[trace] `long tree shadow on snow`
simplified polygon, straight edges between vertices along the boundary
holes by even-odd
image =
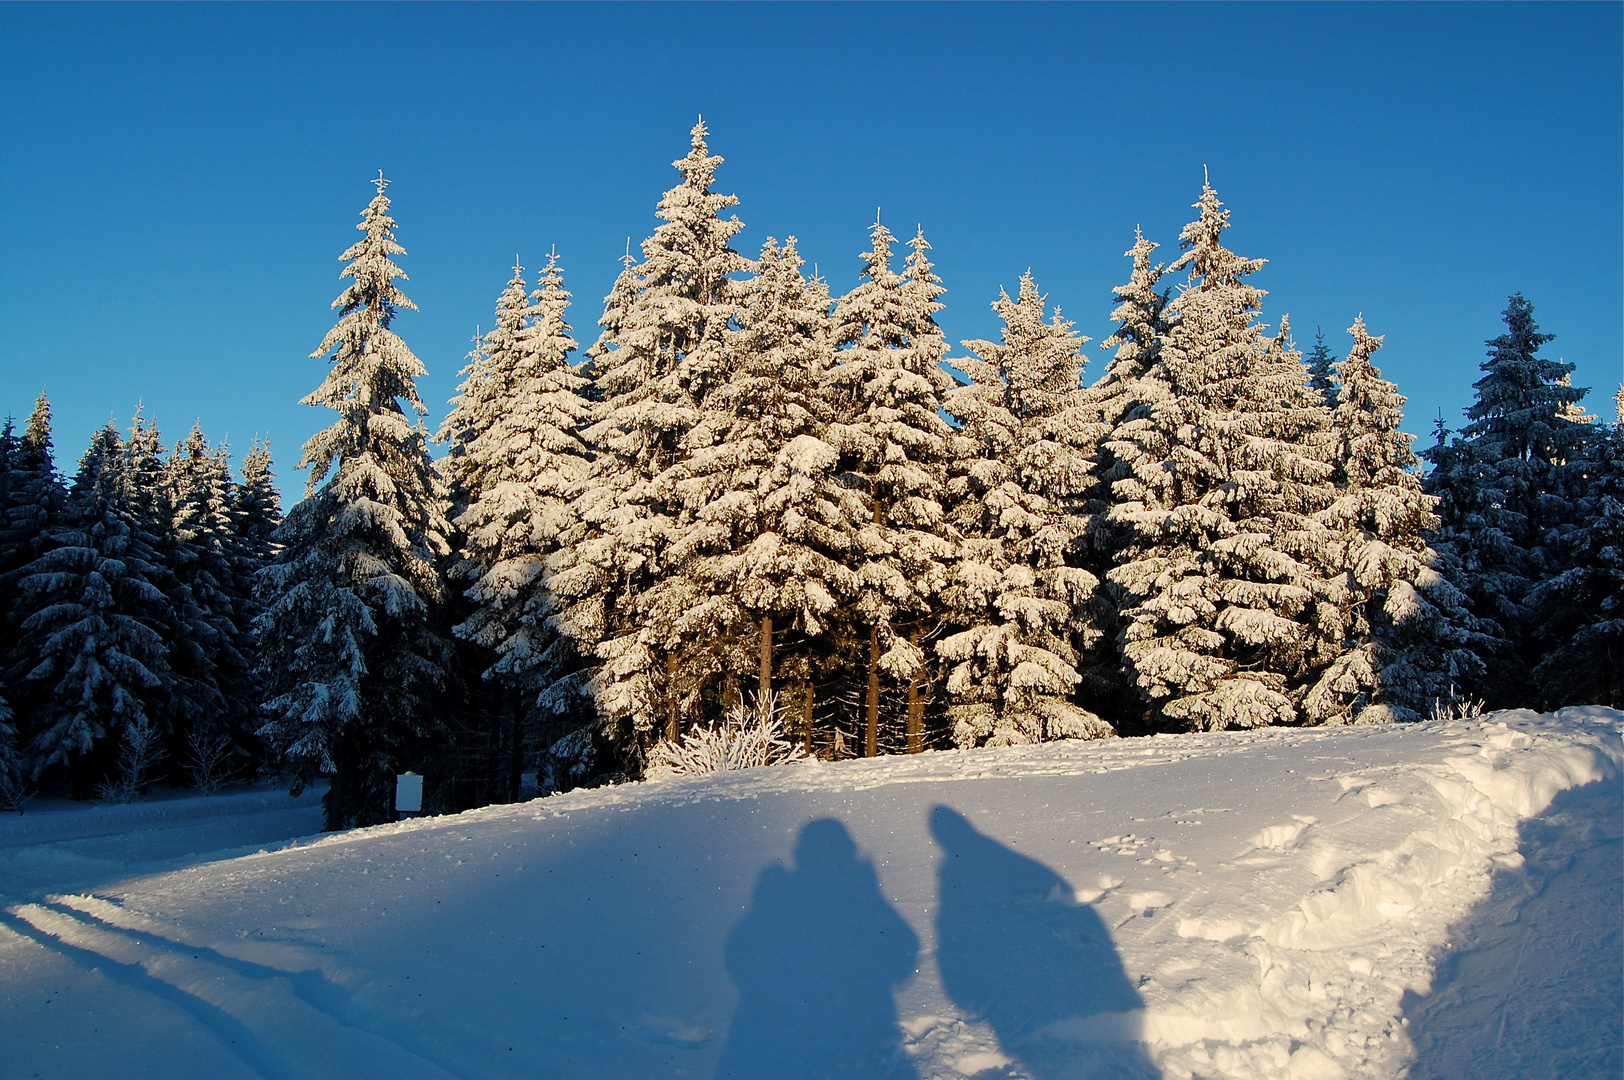
[[[1614,1080],[1624,1073],[1624,930],[1619,923],[1624,901],[1624,794],[1617,779],[1599,781],[1562,792],[1542,814],[1521,824],[1519,849],[1523,865],[1496,871],[1490,894],[1453,931],[1428,996],[1405,993],[1404,1011],[1418,1055],[1408,1074],[1410,1080],[1502,1080],[1539,1076],[1578,1080]]]
[[[1088,1078],[1147,1080],[1161,1076],[1135,1037],[1142,999],[1129,980],[1106,927],[1092,907],[1075,902],[1073,890],[1054,871],[977,831],[965,817],[944,805],[931,811],[930,829],[944,852],[939,870],[938,963],[946,992],[959,1007],[989,1023],[998,1037],[1002,1051],[1035,1080],[1084,1080]],[[979,1074],[988,1078],[1006,1074],[1001,1069]]]
[[[726,946],[726,967],[741,996],[715,1076],[720,1080],[886,1080],[914,1076],[903,1054],[892,989],[914,973],[919,941],[906,922],[882,897],[873,865],[861,856],[843,824],[822,818],[803,827],[795,846],[793,870],[776,863],[763,871],[755,884],[749,909],[730,934]]]

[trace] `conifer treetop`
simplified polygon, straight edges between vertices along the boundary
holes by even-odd
[[[1538,356],[1540,347],[1556,339],[1554,335],[1539,332],[1532,304],[1519,292],[1510,297],[1503,316],[1508,331],[1487,341],[1488,357],[1479,367],[1486,375],[1475,383],[1476,399],[1465,411],[1471,422],[1461,432],[1468,439],[1483,444],[1478,448],[1502,459],[1534,457],[1549,462],[1563,461],[1581,433],[1571,429],[1591,419],[1577,406],[1589,390],[1570,385],[1575,365]]]
[[[308,440],[297,468],[310,468],[305,493],[312,494],[321,486],[338,457],[363,453],[376,438],[397,444],[412,439],[417,425],[406,419],[403,400],[419,420],[428,412],[416,389],[415,379],[428,373],[424,365],[390,328],[398,309],[416,310],[416,306],[393,282],[407,276],[390,257],[406,253],[394,238],[395,220],[388,215],[391,201],[383,192],[388,183],[380,174],[376,193],[356,227],[367,235],[345,250],[339,259],[349,262],[340,275],[353,279],[331,305],[341,316],[310,357],[329,357],[332,366],[322,384],[300,403],[330,408],[340,413],[342,420]]]

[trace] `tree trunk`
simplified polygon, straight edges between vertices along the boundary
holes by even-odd
[[[923,659],[912,677],[909,684],[906,735],[907,733],[906,753],[911,754],[923,753],[924,748],[924,700],[920,690],[927,673],[927,663]],[[917,648],[921,635],[921,630],[917,625],[910,635],[910,640]]]
[[[869,661],[867,703],[867,723],[863,757],[875,757],[878,753],[879,712],[880,683],[879,666],[881,654],[879,625],[871,626]]]
[[[805,687],[804,741],[809,756],[812,752],[814,727],[814,699],[815,689],[813,681],[809,674]]]
[[[666,658],[666,703],[667,713],[665,739],[670,742],[676,742],[679,732],[678,696],[676,689],[677,658],[673,655]]]
[[[773,656],[773,620],[771,614],[762,615],[759,648],[759,683],[757,709],[767,710],[772,688]]]

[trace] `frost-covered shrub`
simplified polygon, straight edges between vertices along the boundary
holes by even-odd
[[[1468,720],[1483,715],[1487,706],[1484,700],[1461,696],[1452,685],[1450,699],[1446,701],[1440,698],[1435,700],[1429,718],[1433,720]]]
[[[662,740],[651,749],[645,776],[650,779],[737,770],[779,764],[807,757],[806,749],[786,738],[781,719],[783,711],[775,694],[767,697],[764,708],[758,700],[756,707],[748,708],[741,703],[733,707],[722,723],[693,728],[676,741]]]

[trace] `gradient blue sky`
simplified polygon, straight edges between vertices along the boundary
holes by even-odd
[[[876,206],[899,235],[923,222],[949,293],[941,321],[951,340],[997,335],[989,302],[1030,266],[1043,290],[1096,342],[1109,334],[1110,288],[1124,279],[1136,222],[1171,260],[1206,166],[1233,215],[1232,247],[1271,262],[1258,276],[1271,325],[1286,311],[1305,350],[1319,326],[1340,354],[1356,313],[1388,342],[1376,360],[1410,398],[1408,429],[1424,436],[1438,408],[1456,425],[1508,294],[1523,290],[1604,416],[1621,375],[1624,280],[1624,5],[1172,4],[1132,5],[185,5],[0,6],[0,410],[25,416],[43,384],[56,407],[59,464],[70,473],[93,428],[113,414],[124,426],[140,398],[172,442],[197,419],[241,454],[255,434],[270,434],[285,495],[298,495],[297,447],[330,416],[296,403],[322,379],[323,363],[306,358],[331,324],[342,252],[380,167],[389,177],[415,312],[395,326],[431,370],[421,389],[438,425],[476,323],[486,327],[515,252],[533,269],[556,243],[577,301],[571,320],[586,345],[628,237],[640,242],[700,112],[725,163],[717,186],[741,197],[739,251],[793,233],[838,294],[853,285]],[[1090,380],[1105,358],[1090,344]]]

